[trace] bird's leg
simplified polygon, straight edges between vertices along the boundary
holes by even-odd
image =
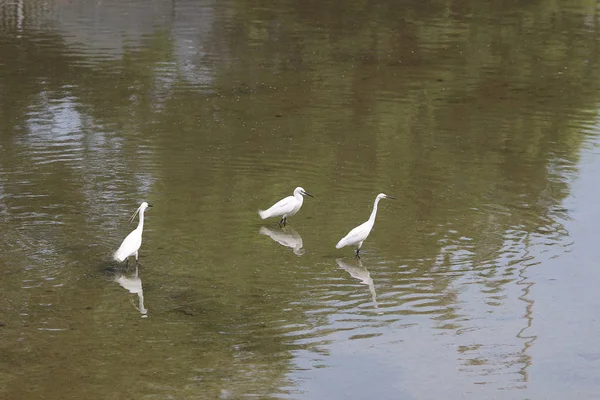
[[[360,255],[359,254],[360,250],[358,247],[356,250],[355,257],[356,259],[360,259]]]
[[[286,226],[287,220],[287,218],[285,217],[283,217],[283,226]]]
[[[280,227],[284,227],[286,224],[286,217],[282,217],[281,221],[280,219],[279,225]]]
[[[138,253],[137,250],[135,254],[136,264],[136,269],[139,263],[138,260]]]
[[[126,258],[126,263],[125,268],[129,267],[128,266],[128,263],[129,257]]]

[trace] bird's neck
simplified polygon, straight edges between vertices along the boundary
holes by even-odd
[[[136,229],[137,230],[143,230],[144,220],[144,211],[142,210],[140,211],[139,212],[139,220],[138,225]]]
[[[302,205],[303,201],[304,196],[302,194],[298,193],[294,193],[294,196]]]
[[[380,200],[380,198],[376,198],[374,204],[372,212],[369,218],[370,223],[374,223],[376,216],[378,207],[378,203]]]

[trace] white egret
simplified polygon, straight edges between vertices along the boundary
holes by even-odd
[[[278,231],[274,229],[270,229],[264,226],[262,226],[259,231],[259,233],[268,236],[278,243],[282,245],[293,249],[294,254],[298,256],[303,255],[305,251],[303,247],[303,242],[302,238],[298,232],[292,228],[288,227],[282,228]]]
[[[363,243],[369,235],[374,225],[379,201],[384,198],[391,199],[396,199],[383,193],[379,193],[376,197],[371,215],[367,221],[351,230],[348,234],[337,243],[336,248],[339,249],[348,246],[356,245],[357,246],[355,254],[356,258],[360,258],[359,253]]]
[[[127,260],[131,256],[135,255],[137,265],[138,260],[138,251],[142,243],[142,236],[144,221],[144,213],[147,208],[152,206],[145,202],[143,202],[138,208],[130,219],[131,223],[139,212],[139,222],[137,228],[130,233],[124,240],[118,250],[114,254],[114,259],[120,262]]]
[[[303,196],[315,197],[308,193],[301,187],[297,187],[293,192],[293,196],[289,196],[279,201],[266,210],[259,210],[258,212],[261,218],[264,219],[274,217],[283,216],[279,223],[280,226],[285,226],[287,221],[287,217],[295,215],[300,209],[303,203]]]

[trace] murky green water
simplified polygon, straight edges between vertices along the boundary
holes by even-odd
[[[594,399],[600,392],[598,225],[600,63],[598,5],[590,1],[485,2],[235,1],[58,1],[0,1],[0,397],[8,399],[213,399],[217,398],[364,399]],[[132,227],[126,220],[144,199],[154,205],[146,220],[138,277],[110,259]],[[289,194],[299,185],[314,195],[282,231],[275,220],[261,221],[256,211]],[[398,201],[381,201],[377,222],[357,262],[350,248],[336,250],[334,246],[351,228],[366,220],[377,192],[394,195]]]

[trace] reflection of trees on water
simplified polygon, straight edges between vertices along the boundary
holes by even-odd
[[[522,317],[525,322],[525,326],[515,335],[522,341],[523,346],[519,353],[520,360],[519,361],[520,369],[519,373],[523,376],[519,381],[525,384],[529,381],[529,374],[528,369],[532,363],[532,357],[526,352],[534,343],[538,336],[531,336],[528,331],[532,328],[533,320],[534,320],[533,309],[534,302],[531,298],[531,289],[534,283],[530,281],[527,276],[527,268],[532,265],[525,265],[519,272],[519,277],[517,284],[521,290],[521,294],[518,299],[524,303],[525,309]],[[526,252],[525,260],[529,258]]]
[[[231,214],[231,206],[222,197],[251,197],[254,192],[282,192],[278,182],[294,176],[292,172],[278,173],[279,166],[305,160],[304,153],[311,152],[310,167],[331,174],[314,182],[314,192],[345,190],[354,177],[365,180],[364,189],[393,186],[403,188],[405,216],[400,235],[422,245],[396,244],[399,254],[410,254],[413,260],[439,260],[431,265],[416,265],[411,277],[416,280],[431,270],[443,272],[428,284],[443,296],[447,312],[439,318],[441,326],[463,327],[456,317],[465,313],[455,286],[473,278],[478,291],[486,291],[491,309],[502,305],[516,284],[524,303],[527,327],[533,318],[525,258],[540,256],[529,249],[532,235],[542,244],[556,245],[565,239],[557,208],[570,190],[562,167],[574,166],[583,138],[578,122],[598,100],[597,34],[588,26],[580,27],[582,14],[557,9],[550,1],[515,9],[473,2],[435,5],[383,3],[377,9],[359,1],[346,4],[342,16],[337,2],[316,2],[307,7],[291,2],[279,4],[281,14],[242,0],[196,8],[190,2],[176,1],[175,9],[132,7],[126,17],[114,19],[108,6],[75,9],[64,3],[50,3],[63,12],[39,11],[36,1],[0,7],[0,28],[10,34],[0,37],[0,58],[13,60],[0,65],[0,119],[2,123],[0,170],[15,173],[0,177],[0,211],[39,206],[43,201],[24,202],[23,197],[44,193],[43,203],[54,204],[74,224],[100,223],[104,229],[117,229],[115,206],[129,195],[142,199],[155,189],[176,196],[183,183],[202,178],[202,191],[219,195],[202,197],[194,205],[213,210],[204,222],[215,226]],[[248,366],[248,374],[270,364],[267,357],[275,346],[281,361],[271,371],[277,386],[291,363],[281,330],[273,329],[253,348],[251,336],[235,335],[215,347],[209,360],[259,359]],[[63,21],[95,10],[109,13],[97,20],[112,27],[104,31],[89,28],[84,24],[67,26]],[[273,317],[257,309],[234,322],[212,321],[226,331],[247,328],[256,318]],[[55,252],[54,237],[66,242],[70,232],[59,225],[48,227],[39,241]],[[240,270],[230,285],[241,292],[253,293],[253,270]],[[270,156],[264,181],[254,181],[256,153]],[[525,350],[533,342],[521,328],[523,366],[529,365]],[[466,362],[478,367],[481,353],[464,351]],[[223,252],[220,244],[206,239],[206,254]],[[235,317],[246,304],[231,304],[224,314]],[[230,253],[244,252],[243,243],[232,243]],[[30,172],[50,169],[50,175],[31,177]],[[237,227],[224,225],[221,232],[231,236]],[[463,349],[482,349],[481,343],[466,343]],[[304,317],[299,311],[290,318],[301,324]],[[189,149],[209,149],[207,158]],[[301,304],[300,300],[277,297],[278,301]],[[473,271],[452,275],[457,266]],[[94,232],[82,236],[101,242]],[[334,197],[331,208],[344,205]],[[285,308],[274,302],[269,309]],[[381,244],[395,239],[380,237]],[[289,282],[288,293],[297,292]]]

